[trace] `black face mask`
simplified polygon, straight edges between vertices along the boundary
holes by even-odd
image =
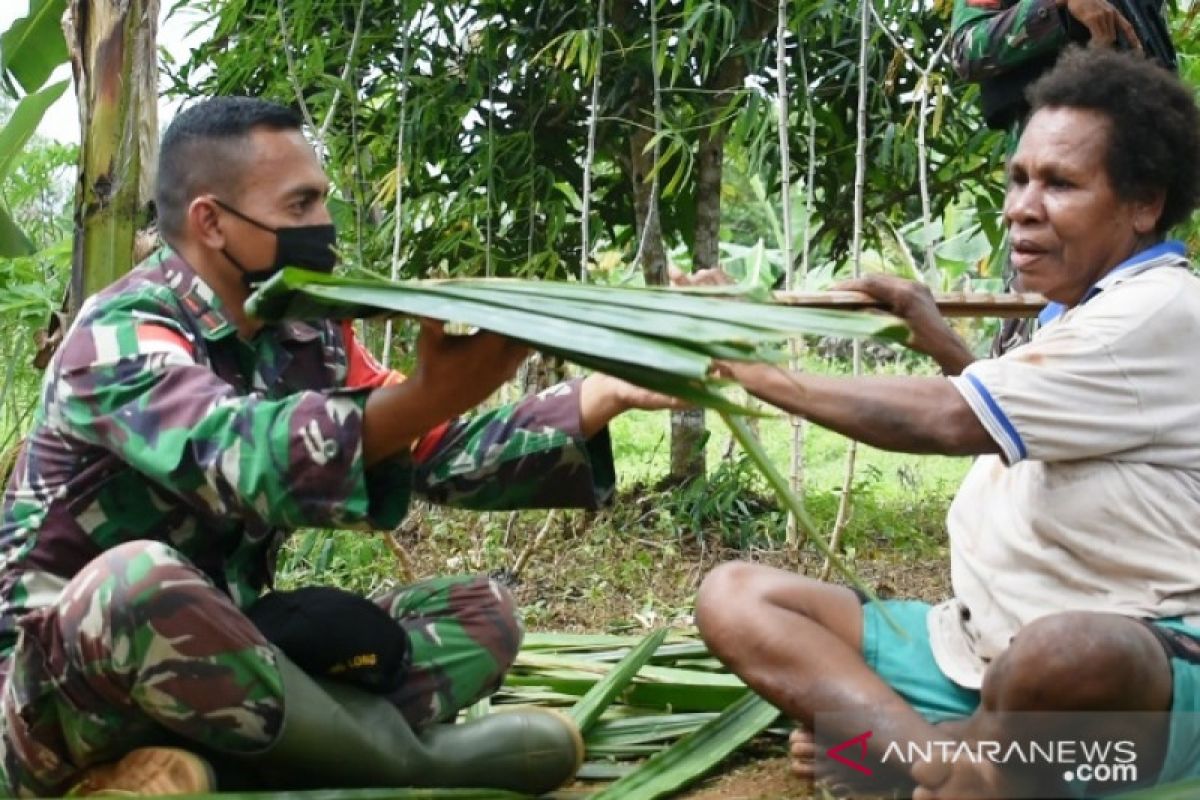
[[[268,279],[286,267],[297,267],[325,273],[331,272],[336,263],[336,227],[331,224],[272,228],[244,214],[214,196],[213,201],[223,209],[256,227],[274,234],[277,242],[274,262],[266,269],[250,270],[229,254],[224,248],[221,253],[243,273],[243,282],[250,289]]]

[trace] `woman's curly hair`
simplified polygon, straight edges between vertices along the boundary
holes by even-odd
[[[1109,177],[1119,197],[1128,200],[1146,200],[1164,191],[1166,201],[1156,229],[1160,235],[1187,219],[1200,204],[1200,115],[1193,90],[1174,74],[1137,55],[1106,49],[1072,47],[1061,56],[1056,65],[1026,90],[1032,113],[1043,107],[1061,107],[1093,110],[1107,117],[1111,123],[1106,163]]]

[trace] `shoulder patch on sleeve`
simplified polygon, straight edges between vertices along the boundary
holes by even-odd
[[[967,6],[981,10],[994,11],[1001,10],[1002,6],[1001,0],[966,0]]]
[[[136,330],[137,348],[138,354],[165,353],[176,359],[184,361],[192,361],[194,357],[194,349],[190,342],[181,334],[165,326],[156,324],[143,322],[137,325]]]

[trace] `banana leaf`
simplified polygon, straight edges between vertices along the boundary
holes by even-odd
[[[57,67],[67,61],[68,53],[62,24],[67,4],[66,0],[34,0],[29,5],[29,14],[14,21],[7,31],[0,35],[0,71],[13,78],[29,94],[41,88]]]

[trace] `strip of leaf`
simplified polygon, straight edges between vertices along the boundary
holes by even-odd
[[[774,466],[758,438],[740,418],[721,412],[722,419],[748,456],[755,464],[777,496],[795,516],[798,524],[806,536],[829,561],[835,570],[872,602],[878,602],[878,598],[870,587],[866,585],[856,573],[845,565],[830,548],[820,535],[813,522],[781,473]],[[894,630],[906,639],[906,634],[888,613],[886,607],[880,604],[880,609],[885,619]]]
[[[773,722],[779,714],[778,710],[754,694],[748,694],[704,727],[651,758],[635,772],[613,783],[594,796],[592,800],[651,800],[676,792],[705,774],[727,756]]]
[[[69,81],[65,80],[56,83],[40,91],[22,98],[0,131],[0,181],[6,179],[17,158],[41,122],[47,110],[66,91]]]
[[[390,286],[326,285],[297,283],[292,294],[281,296],[268,294],[265,286],[260,301],[247,308],[251,313],[267,319],[359,316],[362,309],[370,309],[375,315],[384,310],[415,316],[423,316],[480,327],[531,344],[552,343],[557,349],[608,358],[617,353],[627,353],[625,360],[648,364],[680,376],[703,379],[708,372],[709,360],[704,356],[671,344],[650,347],[644,338],[620,331],[580,326],[533,312],[503,308],[484,302],[451,298],[410,286]],[[295,276],[290,269],[271,281]]]
[[[872,337],[903,343],[909,335],[906,326],[897,318],[882,314],[866,314],[825,309],[804,308],[749,300],[743,292],[716,287],[680,288],[624,288],[510,279],[454,279],[441,282],[447,285],[477,285],[538,296],[577,299],[593,303],[603,302],[618,307],[653,311],[674,316],[685,315],[708,321],[724,321],[777,332],[800,332],[849,338]]]
[[[591,688],[568,713],[585,736],[593,727],[608,706],[623,692],[665,639],[667,630],[663,628],[649,635],[610,670],[608,674]]]
[[[696,712],[684,714],[647,715],[600,721],[585,739],[589,749],[593,746],[617,747],[639,745],[673,739],[697,730],[718,716],[718,712]]]

